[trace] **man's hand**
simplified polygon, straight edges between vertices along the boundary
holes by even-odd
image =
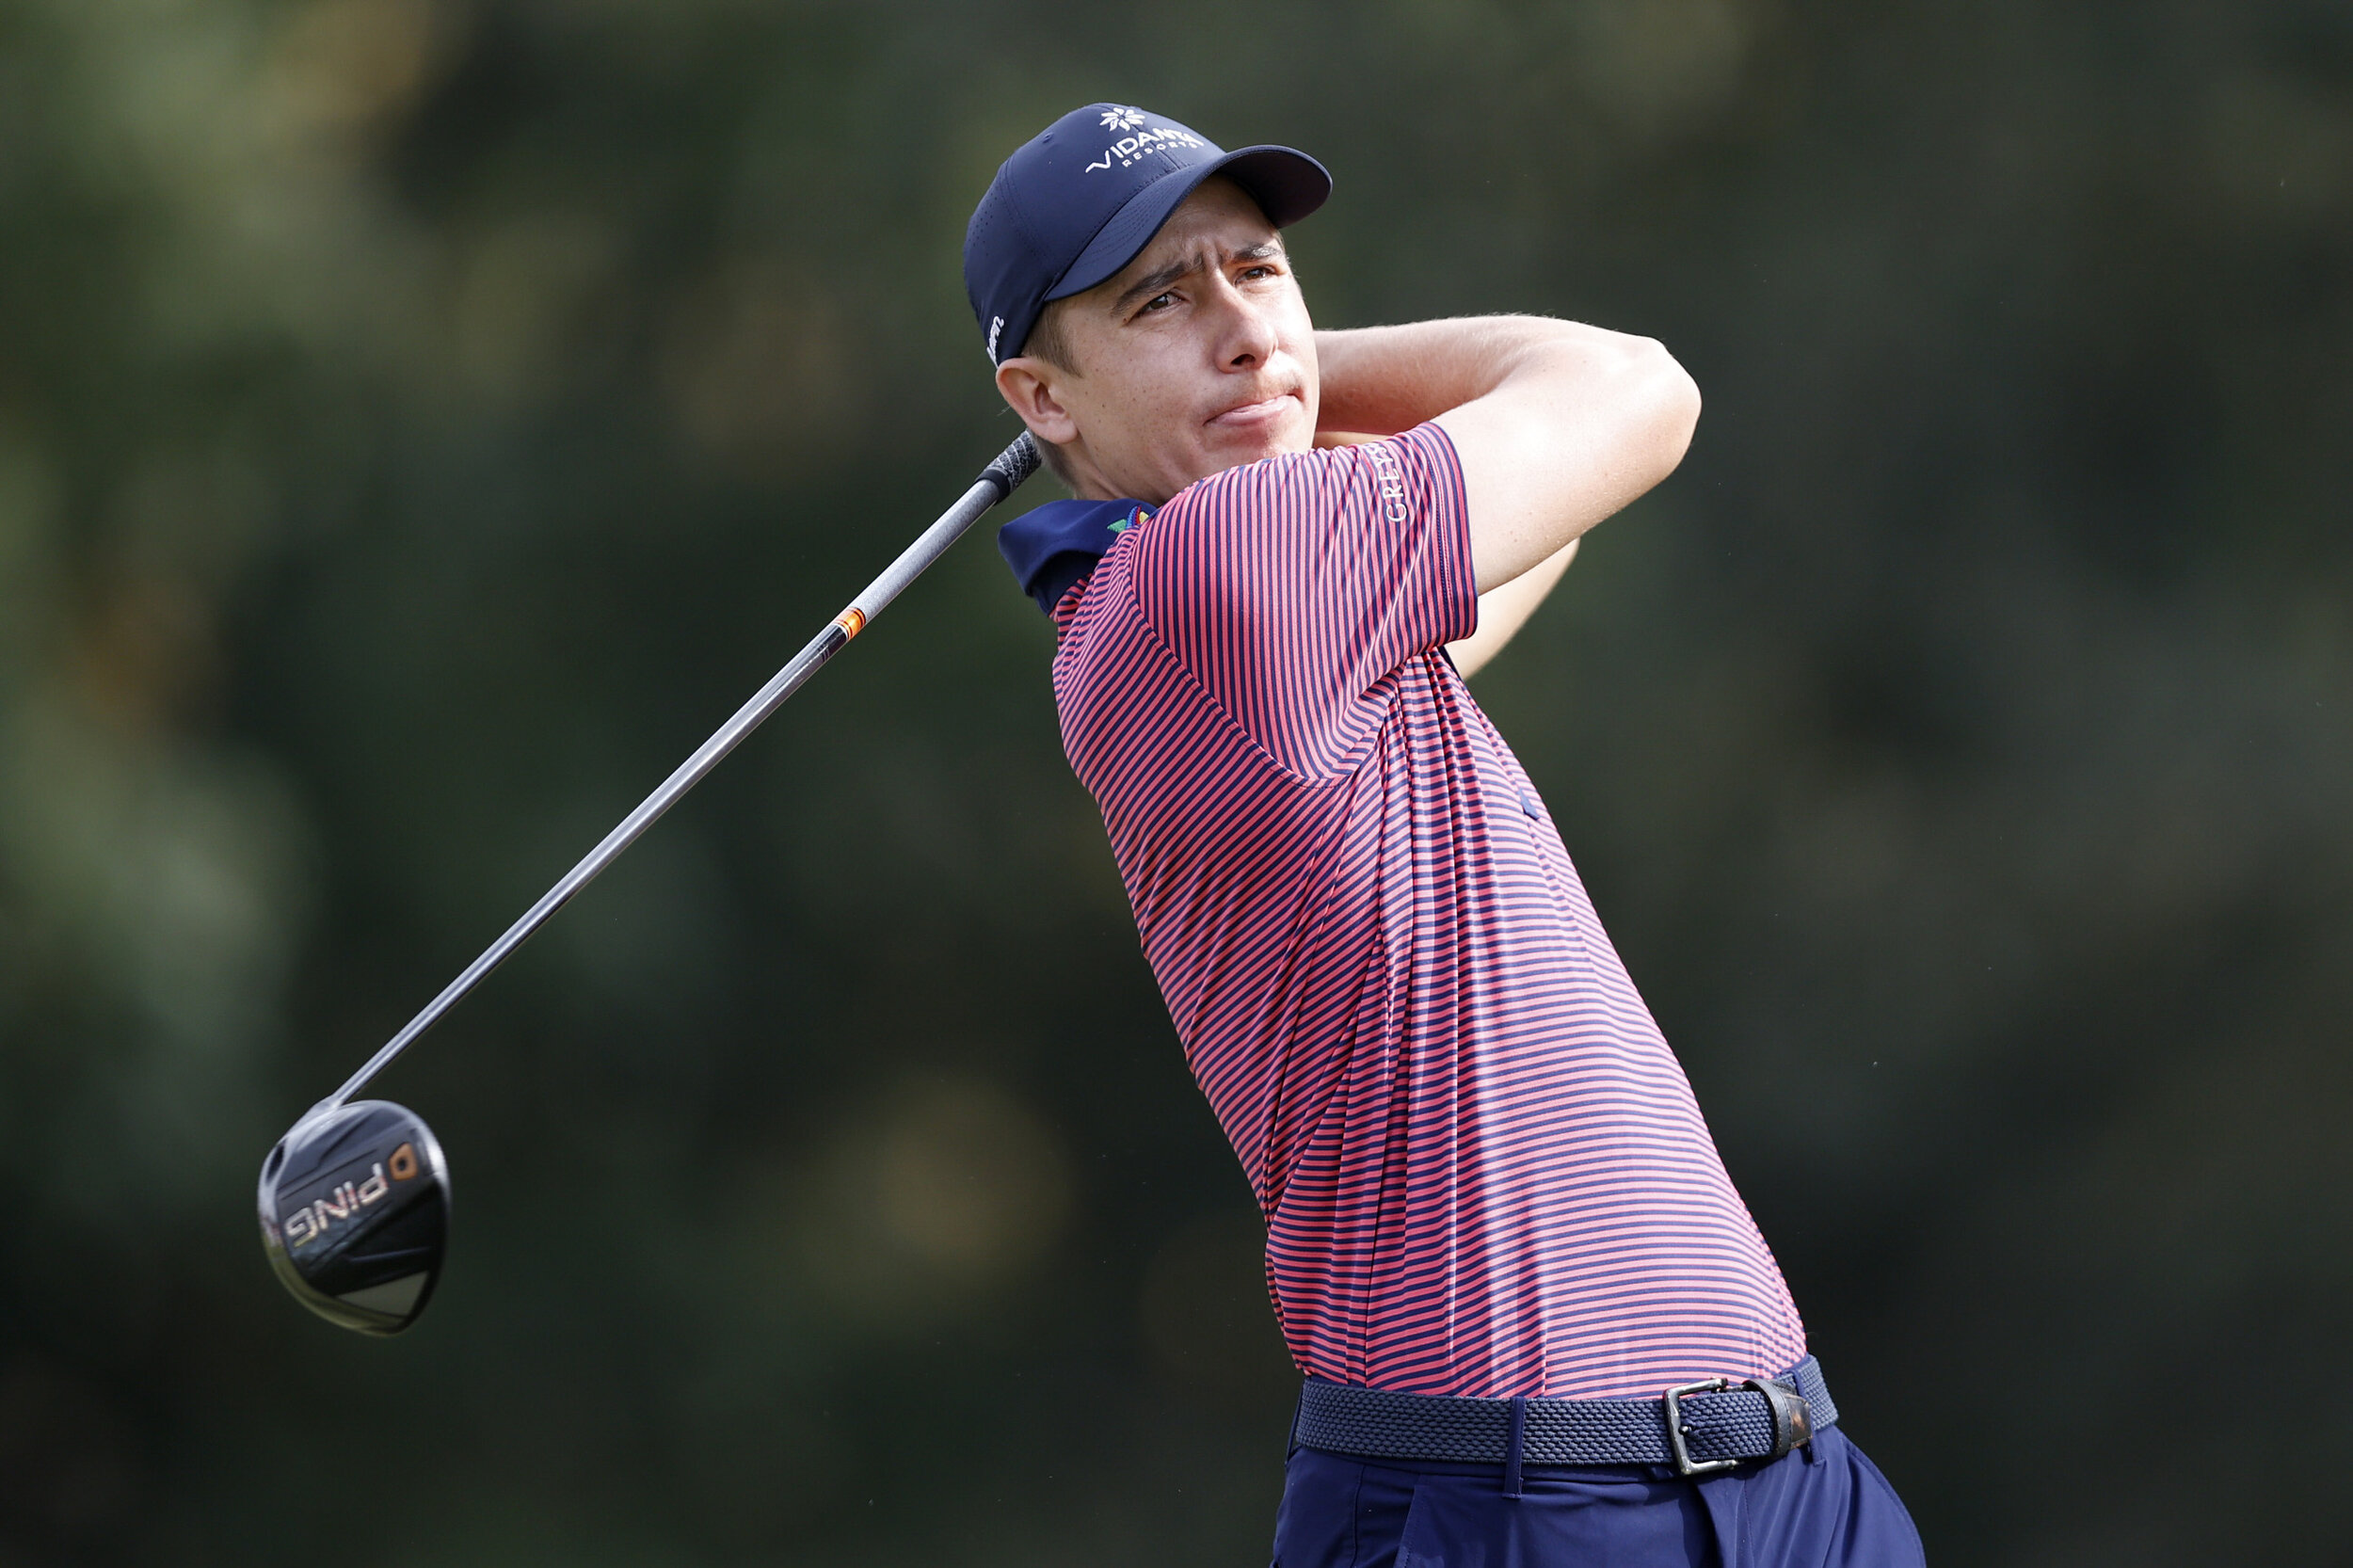
[[[1319,424],[1326,429],[1393,433],[1433,418],[1453,440],[1464,469],[1476,582],[1482,596],[1556,555],[1589,528],[1627,504],[1673,472],[1688,447],[1701,405],[1696,386],[1660,344],[1586,326],[1536,317],[1487,317],[1316,333],[1321,384]]]

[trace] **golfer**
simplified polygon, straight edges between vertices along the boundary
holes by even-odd
[[[1323,167],[1289,148],[1223,151],[1186,126],[1128,104],[1096,104],[1064,116],[1006,160],[970,220],[963,266],[998,388],[1075,494],[1009,523],[1000,545],[1059,633],[1052,678],[1067,757],[1099,806],[1144,943],[1195,1076],[1245,1169],[1268,1224],[1267,1281],[1303,1388],[1273,1549],[1278,1568],[1372,1565],[1918,1564],[1919,1538],[1889,1484],[1846,1438],[1778,1267],[1727,1176],[1683,1073],[1599,924],[1541,796],[1463,683],[1554,585],[1580,535],[1665,478],[1684,454],[1700,408],[1693,383],[1657,343],[1542,317],[1501,317],[1317,332],[1279,233],[1329,195]]]

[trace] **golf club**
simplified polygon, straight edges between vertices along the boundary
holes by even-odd
[[[445,1256],[450,1201],[447,1161],[430,1128],[415,1113],[390,1102],[351,1098],[483,980],[757,728],[993,506],[1012,494],[1039,467],[1040,454],[1026,431],[992,461],[956,504],[928,528],[745,704],[467,968],[329,1096],[313,1106],[274,1146],[262,1166],[257,1205],[264,1247],[273,1268],[297,1300],[330,1321],[364,1333],[388,1336],[412,1324],[431,1297]]]

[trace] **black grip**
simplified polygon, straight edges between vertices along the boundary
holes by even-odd
[[[980,480],[996,488],[1000,501],[1009,496],[1035,472],[1041,464],[1041,457],[1032,436],[1026,430],[982,472]]]

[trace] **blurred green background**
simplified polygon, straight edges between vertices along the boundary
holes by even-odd
[[[1709,399],[1683,472],[1593,538],[1556,600],[1476,688],[1538,779],[1790,1278],[1853,1432],[1907,1494],[1940,1564],[2346,1563],[2345,1367],[2353,1006],[2353,14],[2341,0],[1206,4],[1169,10],[942,0],[0,0],[0,1564],[1262,1563],[1292,1387],[1258,1284],[1248,1191],[1186,1073],[1049,709],[1049,628],[976,536],[383,1081],[451,1150],[458,1225],[442,1294],[407,1339],[370,1343],[305,1316],[265,1271],[249,1199],[263,1153],[699,741],[1009,439],[957,277],[963,221],[999,160],[1059,111],[1095,98],[1143,102],[1228,144],[1286,139],[1329,163],[1337,197],[1292,239],[1324,325],[1504,309],[1562,313],[1665,339]]]

